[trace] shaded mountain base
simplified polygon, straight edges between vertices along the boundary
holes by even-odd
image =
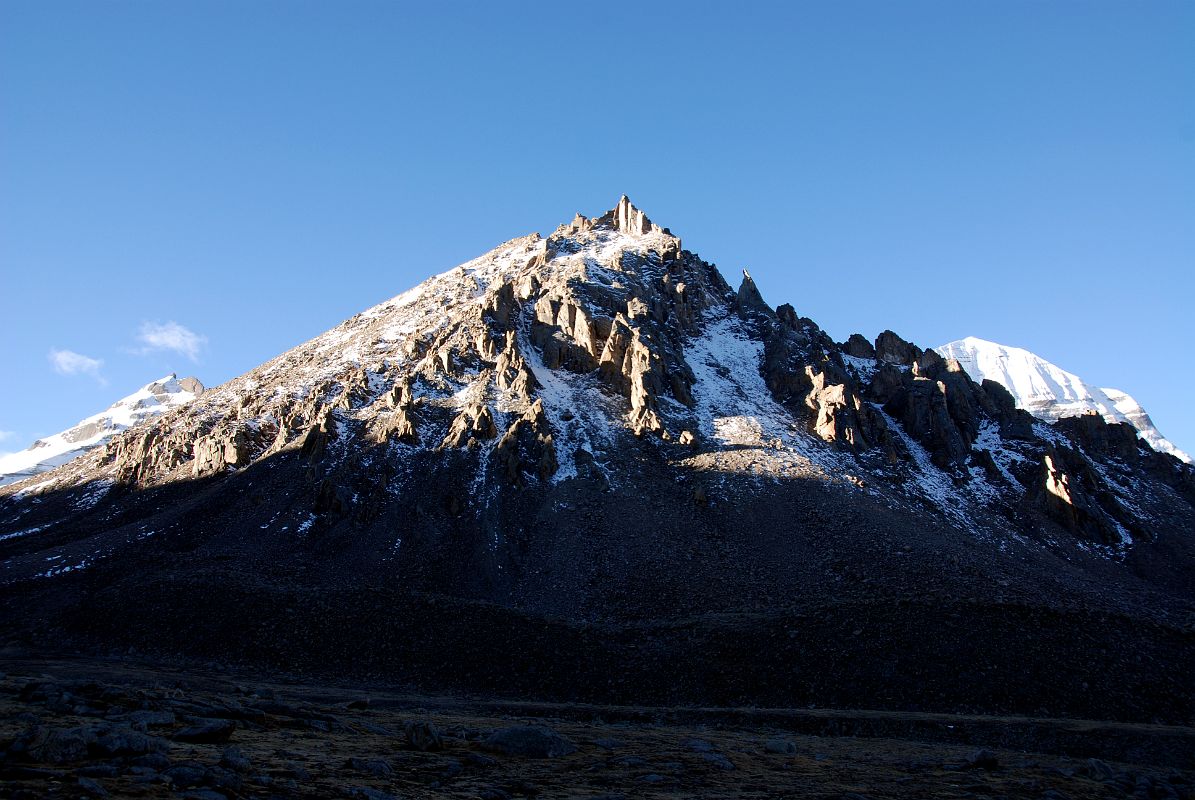
[[[332,683],[278,681],[261,675],[92,660],[43,658],[0,656],[0,798],[57,796],[220,797],[500,798],[521,797],[684,797],[955,798],[965,796],[1023,798],[1193,797],[1195,729],[1035,719],[865,712],[534,705],[405,694],[373,685],[368,691]],[[552,758],[495,746],[522,726],[536,726],[542,739],[563,745]]]
[[[1189,724],[1195,719],[1195,633],[1120,615],[974,602],[856,602],[824,605],[768,615],[720,614],[651,624],[583,625],[542,618],[493,605],[379,588],[305,590],[212,577],[141,583],[134,593],[111,586],[73,603],[64,581],[55,598],[6,597],[4,633],[10,641],[114,652],[129,649],[160,656],[182,656],[345,680],[386,680],[428,691],[459,690],[538,700],[628,704],[869,708],[927,712],[994,713]],[[40,607],[39,617],[17,617],[14,610]]]

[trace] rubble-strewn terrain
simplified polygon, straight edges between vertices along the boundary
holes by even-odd
[[[291,683],[212,671],[187,671],[152,665],[11,658],[0,662],[7,673],[0,681],[0,798],[80,797],[218,798],[513,798],[747,797],[886,798],[1189,798],[1195,796],[1195,736],[1190,729],[1055,720],[744,709],[676,709],[537,705],[410,695],[384,689]]]
[[[369,310],[38,479],[0,488],[0,636],[29,645],[205,658],[354,679],[396,679],[430,690],[478,690],[503,696],[571,702],[804,706],[1067,716],[1190,725],[1195,716],[1195,468],[1140,441],[1135,428],[1088,414],[1047,424],[1020,410],[1000,383],[973,381],[959,363],[886,332],[837,343],[791,305],[770,306],[745,272],[739,289],[626,200],[593,220],[580,215],[551,234],[520,237]]]

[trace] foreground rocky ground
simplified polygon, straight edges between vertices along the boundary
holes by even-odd
[[[226,671],[67,658],[45,659],[11,652],[0,664],[0,797],[290,798],[342,798],[679,797],[947,798],[1195,798],[1195,728],[1037,719],[815,710],[672,709],[516,703],[481,699],[419,697],[390,690],[280,681]]]

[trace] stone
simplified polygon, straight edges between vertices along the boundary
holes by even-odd
[[[624,741],[614,738],[605,737],[593,740],[593,744],[598,747],[607,750],[614,750],[626,746]]]
[[[225,791],[236,792],[240,790],[243,784],[243,779],[238,773],[222,766],[212,766],[205,769],[205,783],[210,786]]]
[[[426,721],[409,721],[404,726],[404,736],[407,747],[422,752],[440,750],[443,746],[442,736],[436,728]]]
[[[1021,441],[1032,441],[1036,438],[1033,428],[1035,420],[1027,411],[1017,408],[1015,399],[1003,385],[990,379],[984,379],[980,385],[981,391],[987,399],[990,409],[990,414],[998,421],[1001,437]]]
[[[202,719],[174,733],[173,739],[181,742],[207,744],[216,744],[228,742],[237,727],[237,723],[233,720],[223,719]]]
[[[965,768],[978,768],[988,770],[996,769],[999,765],[999,761],[997,755],[991,750],[985,748],[974,751],[967,759],[965,763]]]
[[[45,726],[37,725],[20,735],[9,748],[9,753],[21,758],[36,762],[58,764],[81,760],[87,756],[89,743],[93,739],[87,735],[85,729],[56,729]]]
[[[1100,414],[1089,412],[1080,415],[1062,418],[1055,423],[1055,427],[1073,441],[1079,444],[1086,453],[1095,455],[1112,457],[1134,464],[1140,456],[1138,430],[1128,423],[1108,423]]]
[[[113,756],[128,756],[162,752],[169,749],[169,743],[162,739],[118,726],[102,726],[91,729],[94,737],[90,749],[101,754]]]
[[[251,767],[250,759],[245,755],[239,747],[233,745],[225,748],[222,753],[219,764],[223,768],[240,773],[246,773],[250,771]]]
[[[765,752],[772,754],[791,755],[796,753],[796,745],[790,740],[779,738],[774,738],[766,741],[764,746]]]
[[[78,789],[88,796],[95,797],[106,797],[110,794],[100,783],[92,778],[84,776],[78,776],[77,781]]]
[[[511,794],[497,787],[483,787],[478,792],[478,796],[479,800],[510,800]]]
[[[478,753],[467,753],[464,757],[465,763],[472,768],[487,769],[497,766],[500,763],[495,759],[486,755]]]
[[[201,785],[206,781],[207,771],[202,765],[191,763],[185,763],[173,766],[161,773],[167,782],[176,787],[183,788]]]
[[[82,767],[78,770],[78,774],[92,778],[111,778],[116,777],[121,773],[116,765],[108,763],[101,763],[99,764],[92,764]]]
[[[349,787],[345,790],[348,797],[360,800],[399,800],[396,796],[384,791],[370,787],[357,786],[355,787]]]
[[[390,764],[384,760],[375,758],[371,759],[354,757],[347,760],[346,765],[349,769],[383,778],[389,777],[393,774],[393,770]]]
[[[168,768],[171,764],[170,759],[162,753],[158,752],[152,752],[132,758],[130,761],[131,766],[144,768],[160,772]]]
[[[515,726],[496,731],[483,742],[483,747],[488,750],[509,755],[533,758],[550,758],[566,756],[577,751],[576,745],[565,737],[546,727],[540,726]]]
[[[735,765],[728,757],[721,753],[713,752],[698,753],[698,759],[718,769],[729,771],[736,769]]]
[[[165,750],[169,745],[163,740],[122,727],[104,724],[66,729],[55,729],[44,726],[35,726],[17,738],[10,749],[30,760],[51,763],[64,763],[80,760],[88,756],[132,756]]]
[[[166,727],[173,726],[177,720],[174,713],[168,711],[136,710],[122,716],[121,720],[142,731],[150,727]]]
[[[198,788],[186,791],[182,795],[182,800],[228,800],[228,796],[224,793],[207,788]]]

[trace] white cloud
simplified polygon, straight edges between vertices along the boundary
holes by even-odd
[[[71,376],[81,374],[90,375],[103,385],[107,382],[100,373],[104,360],[94,358],[68,350],[60,350],[52,348],[48,355],[50,361],[55,371],[63,375]]]
[[[180,324],[173,321],[163,323],[147,322],[142,323],[137,339],[145,346],[139,351],[143,354],[155,351],[168,350],[187,356],[191,361],[195,361],[200,351],[207,341],[207,337],[197,334]]]

